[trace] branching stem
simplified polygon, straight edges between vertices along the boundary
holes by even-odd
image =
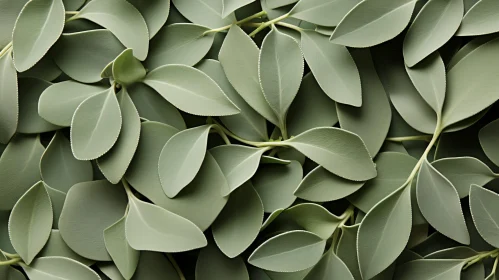
[[[252,20],[256,18],[259,18],[264,16],[268,13],[264,12],[266,11],[262,11],[260,12],[248,17],[236,22],[233,24],[229,25],[214,29],[209,30],[204,32],[203,35],[203,36],[208,34],[211,33],[216,33],[230,29],[231,26],[235,24],[236,25],[240,25]]]
[[[286,18],[289,17],[289,13],[285,14],[272,20],[266,22],[259,26],[259,27],[249,34],[250,37],[253,37],[258,33],[265,28]]]
[[[498,257],[499,253],[499,249],[495,249],[495,250],[484,252],[481,253],[475,256],[465,259],[466,263],[466,264],[463,268],[463,270],[467,269],[467,268],[476,263],[480,261],[485,258],[491,257],[496,258]],[[498,265],[497,264],[497,258],[496,260],[494,266]]]
[[[432,138],[432,136],[430,135],[422,135],[418,136],[414,136],[396,137],[386,138],[387,141],[396,142],[415,141],[425,141],[430,142]]]
[[[22,259],[20,258],[15,258],[5,261],[0,261],[0,266],[4,266],[13,265],[18,263],[22,261]]]

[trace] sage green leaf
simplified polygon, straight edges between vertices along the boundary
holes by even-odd
[[[291,17],[299,19],[322,26],[329,26],[333,27],[338,25],[342,18],[356,5],[361,1],[359,0],[340,0],[336,1],[320,0],[300,0],[291,10],[289,14]],[[271,5],[272,3],[268,4],[275,7],[275,4]],[[275,0],[270,2],[276,2]]]
[[[267,217],[263,223],[261,228],[260,231],[262,231],[266,229],[274,220],[278,218],[281,213],[285,211],[285,209],[281,208],[282,209],[278,209],[273,212]]]
[[[415,87],[426,102],[438,115],[441,115],[442,110],[445,98],[446,82],[446,72],[444,63],[438,52],[434,52],[419,63],[411,68],[406,67],[407,73]]]
[[[221,116],[239,114],[239,108],[231,102],[222,90],[208,75],[197,69],[183,65],[167,65],[155,69],[149,73],[143,81],[147,85],[154,89],[168,101],[181,110],[191,114],[202,116]]]
[[[355,279],[350,271],[343,261],[339,257],[335,255],[332,249],[331,249],[323,255],[321,259],[307,275],[303,280],[315,280],[338,279],[353,280]]]
[[[14,252],[15,250],[12,245],[9,234],[8,226],[8,222],[10,215],[10,211],[0,211],[0,249],[9,252]],[[1,258],[2,254],[0,254]]]
[[[149,36],[146,22],[138,10],[131,4],[125,0],[94,0],[89,2],[74,16],[69,19],[87,19],[100,25],[112,32],[120,41],[125,46],[132,49],[135,57],[142,61],[147,57],[149,45]]]
[[[266,270],[263,272],[270,278],[268,279],[277,280],[302,280],[309,272],[313,267],[311,267],[304,270],[299,271],[295,272],[277,272]],[[266,277],[265,280],[267,280]]]
[[[473,50],[485,43],[495,38],[496,38],[495,34],[491,34],[489,35],[476,37],[466,44],[459,49],[450,60],[446,65],[448,70],[452,69],[455,65],[465,57],[472,53]]]
[[[470,240],[469,234],[465,222],[458,194],[452,183],[439,172],[425,159],[418,174],[416,192],[418,205],[423,215],[430,225],[443,234],[450,238],[463,244],[469,244]]]
[[[226,178],[228,183],[228,189],[221,189],[221,194],[224,196],[228,195],[251,178],[256,173],[261,157],[268,148],[256,148],[239,145],[224,145],[210,149],[210,152],[217,162]]]
[[[303,76],[304,62],[301,50],[299,44],[291,37],[281,32],[274,28],[265,38],[263,41],[260,53],[258,66],[259,78],[263,93],[267,101],[279,120],[281,129],[285,129],[284,125],[288,109],[297,93]]]
[[[342,129],[330,127],[323,127],[311,129],[290,139],[285,141],[286,144],[296,149],[318,164],[322,165],[327,170],[345,179],[356,181],[362,181],[370,179],[376,176],[376,170],[368,151],[364,143],[360,137],[355,134]]]
[[[301,34],[301,47],[305,58],[316,80],[325,93],[332,99],[337,102],[357,107],[361,107],[362,100],[361,82],[357,67],[346,47],[330,43],[327,37],[313,31],[303,31]]]
[[[288,165],[293,161],[289,160],[285,160],[278,158],[264,155],[264,156],[261,157],[260,164],[273,164]]]
[[[62,0],[32,0],[25,4],[17,19],[12,35],[12,43],[14,62],[16,69],[20,72],[26,71],[36,64],[48,51],[53,44],[57,41],[63,30],[65,17],[65,10]]]
[[[359,266],[357,252],[356,243],[359,224],[351,226],[343,226],[341,229],[341,234],[336,250],[336,254],[345,264],[354,277],[354,279],[362,279]]]
[[[24,72],[19,73],[19,77],[32,78],[36,78],[47,81],[52,81],[59,77],[62,73],[61,69],[56,65],[53,59],[52,54],[45,56],[32,67],[28,70]]]
[[[66,10],[70,11],[74,11],[79,9],[86,1],[84,0],[63,0],[64,5]]]
[[[18,124],[19,107],[18,102],[18,89],[17,74],[12,57],[11,52],[8,52],[0,57],[0,109],[1,114],[0,121],[0,143],[7,144],[15,132]]]
[[[119,84],[127,86],[134,83],[142,80],[146,75],[146,71],[139,60],[134,57],[132,49],[127,49],[117,56],[112,65],[113,79]]]
[[[325,208],[317,204],[313,203],[301,203],[303,204],[298,204],[286,210],[285,213],[291,217],[295,222],[306,230],[312,232],[320,237],[325,240],[332,236],[333,233],[341,222],[341,219],[336,216],[332,214]]]
[[[201,250],[198,256],[195,270],[196,280],[204,280],[227,279],[250,280],[249,275],[245,263],[241,257],[229,258],[222,253],[215,245],[209,245]]]
[[[10,215],[9,222],[9,234],[13,247],[27,265],[31,263],[44,246],[50,236],[53,220],[52,206],[49,195],[46,189],[44,183],[40,181],[28,190],[17,202],[14,206]]]
[[[15,1],[3,0],[0,3],[0,11],[2,11],[2,15],[0,18],[0,49],[1,49],[8,45],[12,40],[12,32],[18,16],[24,6],[28,1],[28,0]]]
[[[490,244],[496,248],[499,244],[499,225],[498,227],[499,217],[495,209],[499,200],[499,196],[494,192],[473,184],[470,189],[470,193],[469,202],[473,221],[481,237]]]
[[[159,175],[164,192],[171,198],[175,197],[178,193],[192,181],[201,167],[205,156],[209,132],[213,125],[205,125],[181,131],[168,140],[161,152],[159,159]]]
[[[52,228],[57,229],[58,229],[58,223],[63,207],[66,197],[66,193],[50,187],[48,185],[44,185],[50,197],[53,213],[53,224]]]
[[[46,120],[56,125],[70,127],[72,118],[76,109],[83,101],[89,97],[106,90],[106,87],[91,85],[87,85],[71,81],[64,81],[62,82],[53,84],[43,91],[39,99],[38,106],[38,114]]]
[[[10,142],[0,158],[0,180],[2,183],[0,189],[2,194],[0,197],[0,210],[11,210],[20,197],[37,182],[40,180],[39,163],[45,148],[41,145],[39,137],[31,136],[16,135]]]
[[[140,252],[135,250],[131,248],[127,241],[125,234],[125,224],[126,218],[125,216],[112,225],[104,230],[104,239],[106,248],[117,267],[125,279],[131,279],[134,274],[138,264],[140,255]]]
[[[139,116],[134,104],[128,94],[126,88],[124,88],[116,95],[122,116],[122,127],[118,138],[111,150],[98,159],[97,162],[99,168],[103,174],[111,183],[116,184],[121,180],[129,166],[136,151],[139,141],[141,125]]]
[[[101,262],[96,264],[97,267],[101,273],[99,273],[99,276],[104,280],[125,280],[121,274],[119,270],[113,262]]]
[[[374,157],[380,149],[388,133],[391,120],[391,107],[386,93],[374,67],[369,49],[356,49],[351,52],[359,71],[361,81],[363,101],[361,107],[355,107],[339,103],[337,103],[337,112],[341,128],[355,133],[363,139],[371,156]]]
[[[497,177],[486,164],[485,164],[478,159],[471,157],[455,157],[453,158],[445,158],[432,162],[432,166],[451,182],[458,192],[460,198],[464,198],[468,195],[472,184],[480,186],[483,186]]]
[[[229,25],[236,21],[234,14],[231,14],[226,17],[222,17],[223,7],[223,0],[210,0],[206,1],[198,0],[172,0],[174,5],[182,15],[192,22],[198,24],[206,26],[210,28],[216,28]]]
[[[219,59],[227,78],[236,91],[251,107],[261,115],[277,126],[279,123],[273,111],[266,100],[261,88],[259,81],[258,69],[259,55],[259,49],[253,40],[237,25],[232,25],[228,33],[220,50]]]
[[[53,124],[40,117],[38,113],[38,103],[40,96],[45,89],[49,87],[51,83],[35,78],[19,78],[19,112],[17,132],[33,134],[56,130],[60,127]]]
[[[111,258],[106,250],[103,231],[118,220],[124,215],[127,203],[126,195],[121,185],[113,185],[104,179],[98,181],[84,182],[76,184],[68,191],[66,199],[59,222],[59,228],[61,236],[69,247],[79,255],[86,258],[101,261],[110,261]]]
[[[126,219],[126,238],[131,247],[136,250],[142,250],[162,252],[178,252],[187,251],[203,247],[207,245],[207,241],[202,231],[192,222],[180,216],[153,204],[147,203],[140,200],[132,196],[129,199],[130,207],[128,215]]]
[[[320,237],[310,232],[301,230],[295,230],[286,232],[275,236],[262,243],[259,247],[255,249],[248,259],[249,263],[257,267],[271,271],[284,272],[293,272],[303,270],[309,268],[318,263],[322,256],[325,246],[326,241],[321,239]]]
[[[346,197],[360,189],[366,182],[360,181],[352,181],[339,177],[328,171],[321,166],[315,168],[305,176],[297,188],[294,192],[294,195],[302,199],[310,201],[319,202],[334,201]]]
[[[174,24],[169,25],[160,30],[156,36],[151,42],[150,51],[144,65],[151,70],[167,64],[180,64],[192,66],[199,62],[208,52],[213,44],[214,38],[216,33],[203,34],[211,29],[204,26],[187,23]]]
[[[85,265],[89,266],[94,263],[94,261],[84,258],[72,251],[64,241],[61,236],[59,230],[52,229],[50,236],[42,251],[41,250],[37,257],[64,257],[72,259],[81,263]]]
[[[414,260],[397,267],[395,277],[395,279],[405,280],[428,279],[436,280],[457,279],[461,279],[461,271],[466,262],[462,260]]]
[[[30,279],[44,280],[61,279],[88,280],[99,280],[101,279],[95,271],[77,261],[63,257],[43,257],[41,258],[37,258],[30,266],[22,265],[23,269]]]
[[[480,144],[484,152],[487,156],[494,164],[499,165],[499,150],[497,147],[497,141],[499,138],[499,134],[497,130],[499,126],[499,119],[491,122],[482,128],[480,130],[478,135],[479,137]]]
[[[219,117],[220,119],[226,127],[237,135],[245,139],[252,141],[263,141],[268,140],[267,124],[265,119],[251,107],[246,102],[235,90],[230,83],[227,78],[220,63],[215,60],[207,59],[200,62],[197,66],[198,69],[204,72],[218,84],[233,103],[240,109],[240,113],[236,115]]]
[[[92,181],[93,177],[93,172],[91,163],[88,161],[80,161],[75,159],[71,151],[70,141],[65,137],[61,131],[57,131],[41,158],[40,163],[40,171],[41,177],[46,184],[55,189],[65,193],[76,183],[88,181]],[[64,173],[60,171],[64,169]]]
[[[85,83],[93,83],[102,80],[100,72],[122,52],[125,48],[121,42],[109,30],[103,29],[98,29],[72,33],[64,33],[53,47],[53,52],[54,60],[59,68],[74,80]]]
[[[225,18],[229,16],[238,9],[251,3],[255,2],[255,0],[223,0],[222,11],[222,18]]]
[[[93,95],[84,100],[75,110],[72,120],[70,133],[71,145],[74,157],[80,160],[89,160],[99,158],[110,150],[116,142],[120,133],[122,125],[122,116],[118,101],[112,86],[109,90]]]
[[[158,173],[158,163],[161,150],[169,139],[178,132],[178,129],[162,123],[148,121],[141,124],[141,129],[138,147],[125,175],[126,180],[139,192],[154,202],[156,197],[166,196],[163,191]]]
[[[448,72],[447,77],[447,91],[446,98],[443,110],[442,121],[443,127],[447,127],[451,125],[478,113],[496,101],[499,97],[496,91],[492,90],[499,82],[494,78],[496,69],[489,67],[495,64],[495,60],[499,60],[496,49],[499,44],[499,39],[494,39],[478,47],[466,57],[465,57]],[[476,100],[474,92],[480,92],[480,98]],[[470,71],[470,69],[480,69],[476,71]],[[461,78],[464,76],[468,77],[465,79]]]
[[[233,192],[230,196],[227,204],[215,221],[212,226],[212,231],[214,239],[217,245],[224,254],[230,258],[238,256],[250,246],[256,238],[262,225],[264,212],[262,203],[256,191],[253,187],[250,181],[249,181]]]
[[[140,257],[138,266],[136,271],[132,280],[139,280],[143,279],[154,280],[162,280],[166,278],[173,280],[181,280],[177,273],[175,269],[167,258],[161,253],[146,251],[142,251]]]
[[[425,256],[424,259],[465,259],[471,257],[477,256],[479,253],[472,249],[468,247],[462,246],[455,246],[457,247],[453,247],[440,250],[437,251],[432,253]]]
[[[487,0],[480,0],[467,11],[463,18],[459,29],[456,34],[458,36],[462,36],[483,35],[493,33],[499,31],[499,22],[496,16],[499,11],[499,5],[495,1]]]
[[[165,24],[169,15],[170,7],[170,0],[156,0],[152,1],[136,0],[127,0],[137,9],[144,18],[148,28],[149,38],[153,38]]]
[[[404,38],[403,49],[404,59],[407,66],[412,67],[444,45],[454,34],[459,28],[464,11],[464,5],[462,0],[431,0],[426,3],[418,14],[409,28]],[[440,23],[445,22],[445,24]]]
[[[274,9],[292,4],[293,4],[299,1],[297,0],[266,0],[266,5],[267,5],[269,9]]]
[[[360,271],[363,279],[370,279],[384,270],[398,257],[405,247],[409,239],[412,223],[410,188],[405,187],[398,190],[385,198],[375,205],[367,214],[362,221],[358,230],[357,241],[357,248]]]

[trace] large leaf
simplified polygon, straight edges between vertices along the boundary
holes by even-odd
[[[209,0],[205,1],[201,0],[171,0],[180,13],[188,19],[194,23],[200,24],[206,26],[210,28],[216,28],[229,25],[236,21],[235,17],[232,13],[226,17],[222,16],[223,8],[223,0]]]
[[[63,30],[65,17],[64,5],[62,0],[31,0],[23,8],[17,19],[12,36],[12,44],[15,68],[20,72],[26,71],[36,64],[48,51],[53,44],[57,41]]]
[[[170,7],[170,0],[126,0],[134,5],[143,17],[146,22],[148,28],[149,38],[153,38],[165,24],[167,19],[169,15]]]
[[[50,236],[53,220],[52,207],[49,195],[43,182],[38,182],[32,187],[18,200],[11,213],[9,220],[9,233],[12,244],[17,253],[21,256],[25,263],[29,265],[44,246]]]
[[[336,216],[332,214],[325,208],[317,204],[313,203],[302,203],[289,208],[284,212],[288,215],[299,225],[306,230],[316,234],[320,237],[325,240],[332,236],[333,233],[341,222],[341,219]]]
[[[480,129],[479,134],[478,133],[480,144],[484,152],[491,161],[495,164],[499,166],[499,150],[497,146],[497,142],[499,138],[498,127],[499,129],[499,120],[495,120]]]
[[[343,178],[356,181],[361,181],[370,179],[376,176],[376,170],[365,145],[361,138],[355,134],[341,129],[330,127],[323,127],[309,130],[293,138],[286,141],[286,144],[296,149],[329,171]]]
[[[90,260],[82,257],[73,251],[68,246],[64,241],[61,236],[59,230],[55,230],[53,229],[50,234],[50,236],[42,251],[36,257],[64,257],[72,259],[81,263],[89,266],[95,262],[95,261]]]
[[[15,69],[11,52],[8,52],[0,56],[0,128],[0,143],[7,144],[15,132],[18,124],[19,105],[18,107],[18,92],[17,73]]]
[[[499,12],[499,6],[497,2],[492,0],[480,0],[467,11],[458,30],[456,34],[458,36],[462,36],[483,35],[493,33],[499,31],[499,21],[497,15]]]
[[[8,45],[12,40],[12,32],[16,21],[19,14],[24,6],[29,0],[14,1],[2,0],[0,3],[0,11],[2,11],[2,15],[0,18],[0,49],[1,49]]]
[[[350,271],[343,261],[336,255],[331,248],[329,251],[325,253],[321,259],[307,275],[303,280],[317,280],[338,279],[353,280],[355,279]]]
[[[336,250],[336,254],[345,264],[356,280],[363,279],[361,278],[356,245],[357,241],[357,236],[359,224],[351,226],[345,226],[341,228],[341,236],[338,242]]]
[[[397,267],[395,279],[406,280],[429,279],[436,280],[459,279],[461,275],[461,271],[465,263],[464,261],[460,260],[414,260]]]
[[[470,195],[469,200],[471,212],[475,226],[482,238],[494,247],[499,247],[499,218],[497,210],[499,195],[496,193],[476,185],[472,185],[470,189]]]
[[[356,5],[361,1],[359,0],[339,0],[335,1],[323,0],[300,0],[292,9],[289,13],[291,17],[299,19],[319,25],[324,26],[336,26],[347,13]],[[274,0],[273,2],[278,2]]]
[[[140,252],[135,250],[130,247],[126,238],[125,225],[126,218],[125,216],[112,225],[104,230],[104,237],[106,248],[117,267],[125,279],[131,279],[137,267],[140,255]]]
[[[146,75],[146,71],[139,60],[134,57],[132,49],[127,49],[117,56],[112,65],[112,70],[113,78],[118,84],[126,86],[130,85],[134,83],[142,80]]]
[[[23,265],[22,267],[30,279],[48,280],[57,279],[91,280],[100,280],[99,275],[90,268],[74,260],[63,257],[43,257],[37,259],[29,266]]]
[[[240,257],[233,258],[229,258],[222,253],[215,245],[209,245],[201,250],[197,259],[195,271],[196,279],[203,280],[231,279],[246,280],[250,280],[244,260]]]
[[[329,42],[327,37],[313,31],[303,31],[301,34],[301,47],[305,58],[315,78],[320,86],[329,97],[337,102],[358,107],[362,105],[362,98],[361,83],[358,71],[354,61],[346,47],[333,44]]]

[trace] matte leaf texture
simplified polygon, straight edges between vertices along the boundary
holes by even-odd
[[[13,61],[11,52],[8,52],[0,56],[0,108],[0,143],[7,144],[15,132],[18,124],[19,107],[18,104],[18,90],[17,73]]]
[[[131,278],[135,280],[144,279],[159,280],[163,279],[167,276],[173,280],[181,280],[177,273],[175,269],[168,259],[164,255],[160,253],[147,251],[142,251],[140,257],[138,266],[133,278]]]
[[[227,279],[250,280],[249,275],[245,263],[241,257],[229,258],[222,253],[215,245],[209,245],[200,251],[196,264],[195,274],[197,280]]]
[[[313,203],[302,203],[289,208],[284,212],[289,215],[293,218],[293,219],[298,224],[306,230],[316,234],[320,237],[325,240],[329,238],[337,228],[341,221],[341,219],[330,213],[328,210],[321,206]]]
[[[55,230],[53,229],[50,234],[50,236],[42,251],[41,250],[38,257],[64,257],[72,259],[88,266],[94,263],[94,261],[84,258],[72,251],[64,241],[61,236],[59,230]]]
[[[50,48],[57,40],[63,31],[64,23],[64,14],[65,10],[62,0],[31,0],[24,6],[17,19],[12,35],[12,43],[14,62],[16,69],[20,72],[26,71],[35,65],[47,52]]]
[[[477,185],[472,185],[470,189],[470,195],[469,199],[471,212],[475,226],[483,239],[493,246],[498,248],[499,242],[498,228],[499,218],[496,210],[499,197],[495,192],[488,190]]]
[[[88,280],[97,280],[101,279],[97,273],[90,268],[74,260],[63,257],[43,257],[36,260],[29,266],[21,266],[30,279],[38,279],[42,280],[63,279]]]
[[[496,131],[499,126],[499,121],[496,120],[484,126],[478,133],[480,144],[484,152],[491,161],[495,164],[499,166],[499,151],[497,147],[497,142],[499,138],[499,133]]]
[[[158,33],[161,28],[166,22],[169,15],[170,9],[170,0],[155,0],[151,1],[137,0],[126,0],[135,6],[140,13],[144,18],[148,27],[149,37],[152,38]]]
[[[232,24],[235,20],[235,16],[231,14],[225,17],[222,15],[224,3],[222,0],[209,0],[205,1],[199,0],[171,0],[180,13],[189,20],[194,23],[203,25],[211,28],[215,28],[224,26]]]
[[[114,78],[116,82],[122,85],[127,86],[143,79],[146,75],[146,71],[139,60],[134,57],[132,49],[125,49],[114,61],[112,67],[113,78]]]
[[[397,280],[398,279],[404,280],[429,279],[441,280],[448,279],[460,279],[461,273],[462,268],[465,263],[460,260],[413,260],[415,261],[408,262],[397,268],[395,276]]]
[[[480,0],[467,11],[462,20],[461,25],[456,34],[458,36],[462,36],[483,35],[493,33],[499,31],[499,22],[496,16],[499,11],[499,6],[497,2],[489,0]]]
[[[126,279],[131,279],[137,267],[139,260],[140,252],[135,250],[131,248],[127,241],[125,231],[125,227],[126,217],[123,217],[114,224],[104,230],[104,237],[106,248],[117,267],[122,275]]]
[[[0,48],[4,48],[6,46],[11,42],[12,38],[12,32],[18,15],[21,11],[24,6],[29,0],[14,1],[10,1],[4,0],[0,2],[0,9],[2,13],[0,28]]]
[[[307,275],[303,280],[310,280],[315,279],[319,280],[334,279],[338,279],[353,280],[355,279],[350,271],[343,261],[330,249],[329,251],[325,253],[321,259]]]
[[[299,19],[319,25],[324,26],[337,26],[341,20],[354,6],[360,2],[360,0],[339,0],[335,1],[319,0],[300,0],[291,10],[289,13],[291,17]]]

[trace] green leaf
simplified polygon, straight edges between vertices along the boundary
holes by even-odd
[[[407,32],[404,39],[403,50],[404,58],[405,62],[408,67],[413,67],[425,58],[445,44],[454,34],[458,29],[461,23],[462,16],[464,12],[463,0],[429,0],[423,7],[414,20]]]
[[[483,35],[493,33],[499,31],[499,22],[496,16],[499,11],[499,6],[496,1],[486,0],[480,0],[467,11],[463,18],[460,26],[457,31],[456,36],[462,36]]]
[[[50,236],[42,251],[41,250],[37,257],[63,257],[72,259],[81,263],[85,265],[89,266],[94,263],[94,261],[84,258],[72,251],[64,241],[61,236],[59,230],[52,229]]]
[[[185,187],[193,180],[201,167],[205,156],[208,137],[212,125],[205,125],[181,131],[168,140],[161,152],[159,159],[159,175],[164,192],[171,198],[175,197]]]
[[[36,64],[48,51],[53,44],[57,41],[63,30],[65,17],[64,14],[65,12],[62,0],[30,0],[23,8],[16,21],[12,35],[12,44],[15,68],[20,72],[26,71]]]
[[[366,182],[360,181],[352,181],[339,177],[328,171],[321,166],[315,168],[305,176],[297,188],[294,192],[294,195],[302,199],[310,201],[319,202],[334,201],[346,197],[360,189]]]
[[[434,52],[410,69],[406,65],[406,70],[413,84],[427,104],[439,115],[441,115],[445,98],[446,84],[446,72],[444,63],[438,52]]]
[[[346,47],[330,43],[327,37],[313,31],[303,31],[301,34],[301,47],[306,61],[319,85],[330,98],[339,103],[360,107],[362,103],[361,81],[359,75],[357,67]]]
[[[0,28],[0,49],[1,49],[8,45],[12,40],[12,32],[18,16],[24,6],[28,1],[28,0],[13,1],[3,0],[0,3],[0,11],[2,11],[2,14]]]
[[[53,47],[53,52],[54,60],[59,68],[74,80],[85,83],[93,83],[102,80],[100,73],[108,63],[112,62],[125,48],[121,42],[109,30],[103,29],[98,29],[72,33],[64,33]]]
[[[338,25],[342,18],[356,5],[361,1],[359,0],[341,0],[337,1],[319,0],[300,0],[291,10],[288,14],[292,17],[319,25],[324,26],[329,26],[333,27]],[[275,4],[269,3],[271,9],[275,8]]]
[[[361,138],[355,134],[341,129],[330,127],[323,127],[309,130],[297,136],[286,141],[286,144],[296,149],[329,171],[343,178],[356,181],[361,181],[370,179],[376,176],[376,170],[368,151],[364,143]]]
[[[0,119],[0,143],[7,144],[15,132],[18,124],[19,105],[18,104],[18,92],[17,73],[15,69],[11,52],[8,52],[0,57],[0,98],[2,101],[0,104],[0,109],[2,113],[2,117]]]
[[[22,267],[30,279],[44,280],[61,279],[88,280],[101,280],[97,273],[90,268],[74,260],[63,257],[44,257],[36,259],[30,266],[23,265]]]
[[[78,10],[85,2],[85,0],[63,0],[64,5],[66,9],[66,10],[71,11]]]
[[[263,223],[260,230],[261,231],[265,230],[273,221],[279,217],[279,215],[285,211],[286,210],[282,208],[276,210],[269,215],[268,216]]]
[[[131,247],[136,250],[142,250],[162,252],[178,252],[187,251],[203,247],[207,245],[207,241],[202,231],[192,222],[180,216],[153,204],[143,202],[132,195],[129,199],[130,207],[128,215],[126,219],[126,238]]]
[[[59,228],[61,236],[69,247],[79,255],[86,258],[101,261],[110,261],[111,258],[106,250],[103,231],[117,221],[124,215],[127,203],[126,195],[121,185],[113,185],[105,180],[94,181],[79,183],[73,186],[68,192],[59,222]]]
[[[292,4],[293,4],[299,1],[297,0],[266,0],[266,5],[267,5],[269,9],[274,9]]]
[[[221,116],[239,114],[239,108],[231,102],[222,90],[209,76],[197,69],[188,66],[180,65],[166,65],[149,72],[143,82],[154,89],[159,93],[168,101],[181,110],[191,114],[202,116]]]
[[[358,230],[357,241],[357,248],[360,271],[363,279],[370,279],[384,270],[398,257],[405,247],[409,239],[412,226],[410,188],[406,186],[398,190],[382,200],[373,207],[367,214],[362,221]]]
[[[135,57],[142,61],[147,57],[149,45],[149,36],[146,22],[138,10],[131,4],[125,0],[95,0],[89,2],[74,16],[69,19],[87,19],[100,25],[112,32],[120,41],[125,46],[132,49]]]
[[[395,276],[395,279],[406,280],[427,279],[438,280],[457,279],[461,279],[461,271],[463,267],[466,262],[459,260],[416,260],[404,264],[398,267],[397,268]]]
[[[249,263],[257,267],[271,271],[286,272],[293,272],[303,270],[309,268],[318,263],[322,256],[325,246],[326,241],[321,239],[320,237],[310,232],[301,230],[295,230],[286,232],[273,237],[262,243],[259,247],[255,249],[248,259]]]
[[[197,259],[195,271],[196,279],[201,280],[231,279],[246,280],[250,279],[245,263],[241,257],[229,258],[222,253],[215,245],[209,245],[201,250]]]
[[[341,128],[355,133],[363,139],[371,156],[374,157],[380,149],[388,133],[391,120],[391,107],[386,93],[374,67],[371,56],[370,51],[366,49],[352,50],[352,55],[359,70],[362,88],[362,94],[363,98],[361,107],[355,107],[339,103],[337,105],[338,118],[340,123]]]
[[[439,172],[425,159],[421,167],[418,175],[416,192],[418,205],[423,215],[430,225],[438,231],[446,236],[463,244],[470,244],[470,239],[469,234],[467,229],[462,211],[458,193],[450,181]]]
[[[122,125],[122,116],[118,101],[112,86],[111,88],[103,92],[91,96],[84,100],[76,109],[72,118],[70,136],[73,155],[80,160],[89,160],[99,158],[110,150],[116,142],[120,133]]]
[[[165,24],[167,20],[169,14],[170,8],[170,0],[150,0],[146,1],[142,0],[126,0],[129,2],[137,9],[144,18],[147,25],[149,34],[149,38],[153,38]]]
[[[112,65],[112,69],[113,77],[117,83],[127,86],[134,83],[142,80],[146,75],[146,71],[139,60],[134,57],[132,49],[127,49],[117,56]]]
[[[58,224],[60,216],[62,212],[63,207],[66,197],[66,193],[50,187],[48,185],[44,185],[50,197],[51,203],[52,203],[53,217],[54,215],[53,222],[53,227],[54,229],[58,229]]]
[[[338,279],[353,280],[355,279],[350,271],[343,261],[339,257],[335,255],[331,248],[329,251],[325,253],[321,259],[307,275],[303,280],[315,280]]]
[[[10,252],[14,252],[15,250],[12,245],[9,234],[8,225],[8,220],[10,215],[10,211],[0,211],[0,247],[3,250]],[[2,254],[0,254],[1,258]]]
[[[386,1],[381,5],[375,0],[364,0],[351,9],[340,22],[334,31],[330,38],[333,43],[357,48],[374,46],[389,40],[395,37],[403,31],[408,24],[417,1],[409,0],[390,0]]]
[[[138,266],[133,278],[131,279],[136,280],[146,279],[151,280],[162,280],[168,277],[167,279],[176,280],[181,280],[177,273],[175,269],[165,256],[161,253],[146,251],[142,251],[140,257]]]
[[[497,210],[497,201],[499,201],[499,195],[494,192],[473,184],[470,189],[470,195],[469,200],[471,212],[473,219],[473,221],[481,237],[490,244],[495,247],[499,247],[499,218]]]
[[[211,47],[216,33],[211,33],[204,35],[204,33],[210,29],[204,26],[186,23],[175,24],[169,25],[159,31],[155,38],[151,41],[150,52],[145,63],[146,67],[151,70],[167,64],[181,64],[189,66],[193,66],[197,63],[207,54]]]
[[[14,206],[9,219],[9,233],[12,244],[15,250],[21,257],[28,266],[44,246],[50,236],[53,220],[52,206],[49,195],[45,187],[44,183],[40,181],[28,190],[17,202]]]
[[[71,81],[64,81],[62,82],[53,84],[43,91],[39,99],[38,106],[38,114],[46,120],[56,125],[63,126],[70,126],[74,113],[77,108],[85,99],[102,92],[106,90],[105,87],[93,85],[87,85]]]
[[[224,254],[230,258],[234,258],[246,250],[253,242],[256,238],[262,225],[264,212],[262,203],[256,191],[253,187],[250,181],[249,181],[233,192],[230,196],[227,204],[213,224],[212,231],[214,239],[217,245]]]
[[[210,28],[216,28],[229,25],[236,21],[235,15],[231,14],[226,17],[222,17],[223,7],[223,0],[210,0],[206,1],[198,0],[172,0],[174,5],[182,15],[192,22],[198,24],[206,26]]]
[[[220,50],[219,59],[227,78],[236,91],[253,109],[275,125],[279,124],[278,120],[270,106],[266,100],[261,88],[259,81],[258,69],[259,55],[259,49],[252,39],[237,25],[232,25],[228,33]]]
[[[256,148],[239,145],[222,145],[209,150],[210,152],[217,162],[226,178],[228,183],[228,189],[221,189],[221,194],[224,196],[228,195],[251,178],[256,172],[259,165],[260,159],[264,152],[267,151],[267,148]]]
[[[52,52],[50,55],[46,55],[31,68],[24,72],[19,73],[19,77],[28,78],[36,78],[47,81],[52,81],[61,76],[62,72],[60,68],[54,63]]]
[[[113,262],[101,262],[96,264],[97,267],[101,273],[99,273],[99,276],[103,278],[101,279],[108,280],[113,280],[111,279],[120,280],[125,280],[121,274],[119,270]]]
[[[93,172],[91,163],[87,161],[80,161],[75,159],[71,151],[70,141],[65,137],[61,131],[57,131],[42,156],[40,162],[40,171],[41,177],[46,184],[55,189],[65,193],[75,184],[80,182],[91,181],[93,178]],[[64,173],[60,171],[64,169]]]
[[[0,159],[0,180],[2,183],[0,187],[1,194],[0,199],[0,210],[11,210],[18,199],[40,179],[39,163],[45,148],[41,145],[39,137],[31,136],[26,136],[19,134],[12,139],[3,153]]]
[[[294,206],[286,210],[285,209],[285,213],[291,217],[296,223],[306,230],[312,232],[320,237],[325,240],[332,236],[333,233],[337,228],[341,221],[341,219],[336,216],[332,214],[325,208],[317,204],[313,203],[302,203]]]
[[[119,220],[115,223],[104,230],[104,239],[106,248],[117,267],[125,279],[131,279],[134,274],[137,267],[140,255],[140,252],[135,250],[131,248],[127,241],[125,234],[125,224],[126,218],[125,216]]]
[[[303,177],[303,173],[302,166],[296,161],[292,161],[290,164],[286,165],[273,164],[265,166],[257,171],[251,180],[263,203],[265,212],[270,213],[281,208],[288,208],[294,202],[296,198],[293,193]]]
[[[499,138],[499,134],[497,130],[499,126],[499,119],[491,122],[482,128],[480,130],[478,135],[479,137],[480,144],[484,152],[491,161],[495,164],[499,166],[499,150],[497,147],[497,141]]]
[[[432,166],[451,182],[458,192],[460,198],[466,197],[469,193],[471,184],[474,184],[480,186],[484,186],[489,182],[496,178],[496,176],[486,164],[475,158],[471,157],[453,157],[451,158],[444,158],[433,162]]]
[[[357,236],[359,224],[351,226],[343,226],[341,229],[341,236],[338,242],[336,250],[336,254],[345,264],[354,277],[354,279],[362,279],[360,272],[356,245],[357,241]]]
[[[482,36],[476,37],[466,44],[459,49],[450,60],[446,65],[447,69],[449,70],[453,68],[457,63],[470,54],[478,47],[487,42],[495,38],[495,34],[490,34],[492,35]]]

